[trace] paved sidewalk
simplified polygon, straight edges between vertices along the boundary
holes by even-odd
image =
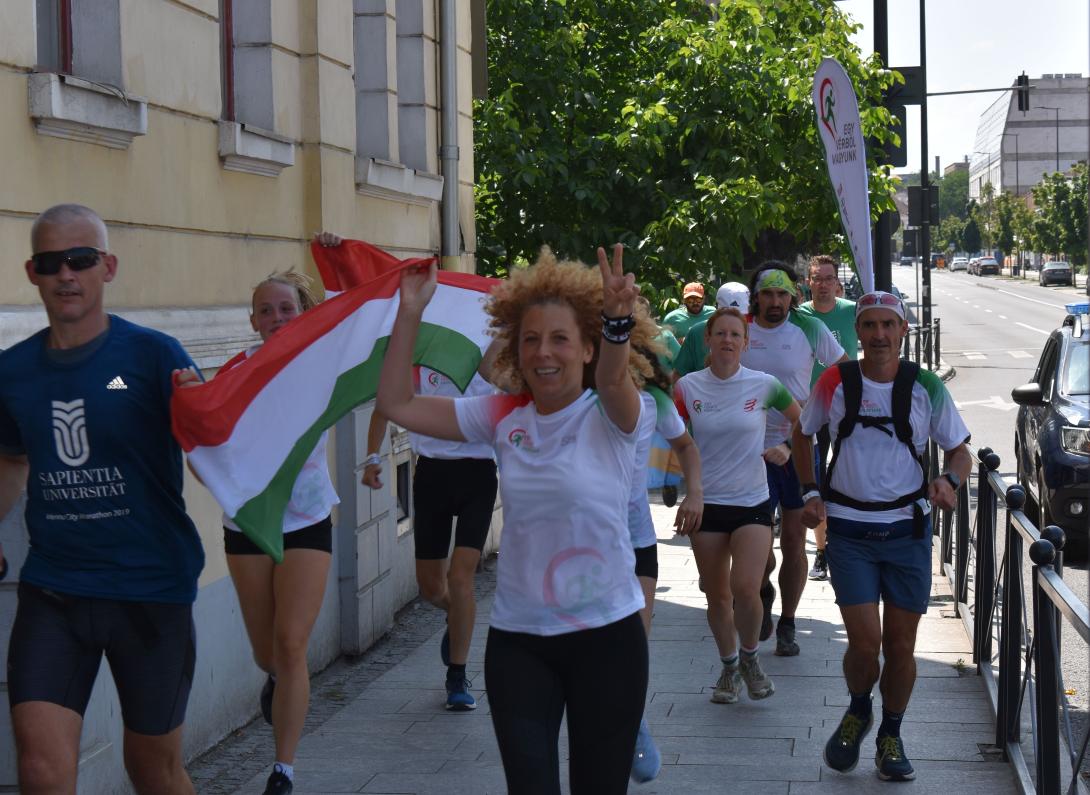
[[[960,621],[949,616],[951,601],[946,583],[937,577],[930,612],[922,621],[917,652],[919,680],[903,728],[907,751],[917,770],[917,781],[906,784],[881,783],[872,764],[873,732],[866,740],[859,768],[844,776],[822,766],[821,748],[846,707],[848,698],[839,668],[845,639],[829,583],[808,583],[797,621],[802,654],[794,658],[774,658],[771,640],[762,645],[762,662],[777,686],[775,695],[764,701],[717,706],[708,700],[720,666],[705,618],[705,606],[689,545],[668,530],[672,509],[652,505],[659,534],[660,579],[651,640],[651,674],[646,715],[663,754],[664,767],[657,781],[629,788],[632,793],[891,793],[1015,793],[1012,771],[994,752],[990,713],[982,681],[971,673],[971,650]],[[504,779],[489,717],[482,670],[489,598],[482,608],[468,668],[481,706],[473,713],[446,713],[438,648],[442,624],[397,663],[385,652],[386,669],[343,705],[315,704],[325,720],[310,721],[296,761],[296,795],[350,792],[435,795],[504,793]],[[260,757],[271,759],[271,738],[266,727],[253,724],[209,754],[226,770],[234,755],[252,765],[256,744],[265,745]],[[262,793],[267,767],[236,790],[226,790],[211,777],[207,757],[192,767],[199,792]]]

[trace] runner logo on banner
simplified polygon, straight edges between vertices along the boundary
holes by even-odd
[[[861,285],[866,293],[874,290],[874,272],[872,250],[868,174],[857,99],[850,79],[841,65],[834,59],[824,58],[815,75],[813,89],[813,99],[817,114],[819,135],[825,148],[828,171],[837,200],[841,222],[850,245]]]

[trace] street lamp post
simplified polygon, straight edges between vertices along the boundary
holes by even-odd
[[[1050,110],[1054,112],[1055,120],[1055,170],[1058,174],[1060,171],[1059,148],[1059,112],[1061,108],[1053,106],[1033,106],[1038,109]]]

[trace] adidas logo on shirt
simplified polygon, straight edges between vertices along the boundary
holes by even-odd
[[[107,384],[107,390],[123,390],[128,388],[126,384],[120,376],[117,376]]]

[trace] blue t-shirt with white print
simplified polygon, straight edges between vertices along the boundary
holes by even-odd
[[[27,455],[29,465],[26,518],[31,548],[19,579],[30,584],[61,593],[106,599],[187,604],[195,600],[197,580],[205,558],[196,528],[184,509],[182,453],[170,430],[171,370],[192,366],[192,360],[174,338],[110,314],[108,331],[80,349],[47,351],[47,328],[0,354],[0,452]]]

